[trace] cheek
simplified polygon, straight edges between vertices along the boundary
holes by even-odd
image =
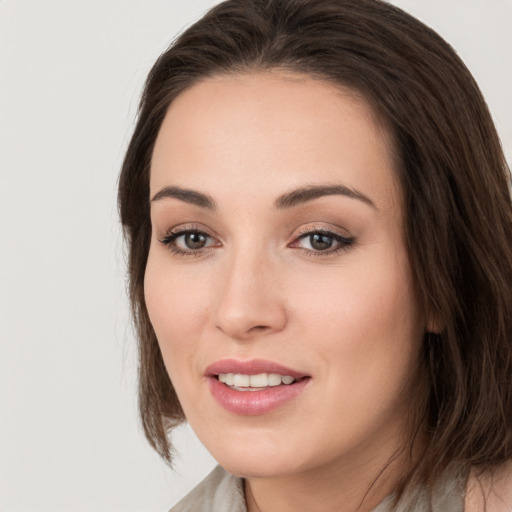
[[[182,365],[196,353],[208,315],[209,308],[207,302],[211,296],[212,292],[207,279],[198,279],[179,269],[170,269],[165,256],[155,255],[150,251],[144,280],[145,300],[150,320],[157,337],[167,369],[171,377],[176,374],[173,367]]]
[[[302,328],[308,335],[302,337],[305,351],[313,344],[331,369],[341,374],[362,380],[356,376],[362,372],[367,376],[379,377],[386,380],[398,377],[397,372],[402,376],[413,367],[423,330],[421,319],[412,287],[410,273],[406,261],[392,256],[384,254],[363,264],[351,265],[330,274],[329,279],[316,281],[314,287],[310,286],[297,302],[294,317],[300,320]],[[305,287],[297,287],[296,297],[299,291]]]
[[[421,321],[407,275],[388,266],[386,272],[347,272],[338,280],[331,279],[329,289],[316,288],[302,304],[300,312],[296,310],[296,316],[302,318],[303,337],[303,351],[317,357],[319,385],[325,392],[326,401],[318,403],[319,417],[315,428],[322,433],[321,437],[334,439],[341,443],[361,435],[371,438],[384,429],[385,425],[395,425],[400,423],[409,406],[407,390],[415,377],[415,371],[422,335]],[[347,418],[341,427],[339,418]]]

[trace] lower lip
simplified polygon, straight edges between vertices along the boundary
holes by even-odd
[[[222,383],[215,377],[208,378],[211,393],[220,405],[229,412],[242,415],[261,415],[281,407],[301,393],[309,382],[310,378],[305,378],[291,384],[265,388],[258,391],[239,391],[228,386]]]

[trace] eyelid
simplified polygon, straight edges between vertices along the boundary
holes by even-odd
[[[347,239],[353,238],[347,229],[338,226],[334,226],[330,224],[322,223],[313,223],[305,225],[298,228],[292,235],[293,239],[299,238],[305,235],[314,233],[319,232],[336,235],[340,236]]]
[[[310,256],[326,257],[335,255],[340,252],[348,250],[356,244],[356,238],[348,233],[346,229],[332,227],[332,225],[327,226],[324,224],[316,223],[312,225],[302,226],[298,231],[294,233],[292,242],[288,243],[288,247],[299,249]],[[298,246],[298,242],[315,234],[323,234],[334,238],[338,244],[336,247],[323,250],[310,249]]]
[[[222,245],[219,241],[218,237],[212,234],[209,229],[197,224],[183,224],[168,229],[162,236],[158,237],[158,241],[174,254],[184,256],[199,257],[210,251],[214,248]],[[183,249],[179,247],[174,243],[176,239],[189,233],[198,233],[218,242],[198,249]]]
[[[300,249],[307,254],[311,256],[326,256],[333,255],[343,250],[347,250],[356,243],[356,239],[348,233],[346,229],[328,224],[322,223],[315,223],[302,226],[296,230],[287,246],[294,249]],[[178,255],[199,257],[212,250],[223,245],[218,236],[212,234],[209,229],[197,224],[183,224],[168,229],[163,236],[159,237],[158,241],[173,253]],[[196,249],[192,248],[185,249],[178,246],[175,242],[179,237],[191,233],[197,233],[203,235],[213,241],[213,243]],[[302,247],[300,245],[300,241],[316,234],[322,234],[333,238],[335,242],[335,247],[330,247],[324,250]]]
[[[198,223],[189,223],[185,224],[179,224],[166,229],[163,233],[159,238],[161,240],[167,237],[177,234],[181,234],[189,232],[199,232],[205,234],[211,238],[218,239],[219,237],[212,233],[211,229]]]

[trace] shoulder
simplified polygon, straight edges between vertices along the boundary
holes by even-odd
[[[512,512],[512,460],[491,472],[480,473],[473,469],[469,475],[467,487],[465,506],[465,512],[506,512]]]
[[[209,475],[171,509],[169,512],[246,512],[242,479],[234,476],[228,473],[220,466],[216,466]]]

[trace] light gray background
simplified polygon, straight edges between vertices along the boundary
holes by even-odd
[[[165,511],[210,470],[214,462],[187,427],[179,429],[175,436],[179,457],[172,473],[149,448],[140,431],[136,412],[135,354],[125,295],[124,255],[116,208],[116,179],[132,126],[142,82],[153,61],[179,31],[199,17],[215,0],[0,0],[0,337],[0,511],[22,511],[145,511]],[[510,163],[512,155],[512,0],[397,0],[393,1],[435,28],[455,47],[475,75],[489,103]]]

